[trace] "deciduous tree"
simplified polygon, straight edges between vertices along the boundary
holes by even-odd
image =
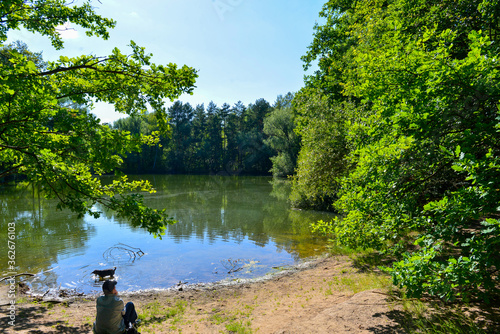
[[[121,165],[123,156],[137,149],[144,143],[154,144],[157,139],[150,136],[134,136],[102,124],[89,111],[95,101],[113,104],[116,111],[137,116],[152,111],[161,132],[167,129],[167,122],[164,99],[173,100],[183,93],[191,93],[197,76],[195,70],[187,66],[179,67],[175,64],[159,65],[152,63],[151,55],[132,41],[130,54],[125,54],[115,48],[109,56],[85,55],[73,58],[62,56],[56,61],[44,63],[25,50],[5,45],[8,30],[24,28],[48,37],[55,48],[62,49],[63,42],[56,28],[69,21],[84,29],[88,35],[95,35],[106,39],[110,28],[114,27],[114,21],[98,16],[89,2],[71,7],[61,0],[7,0],[0,3],[0,40],[2,44],[0,67],[0,178],[16,173],[25,175],[28,181],[39,184],[45,195],[59,199],[59,208],[68,208],[82,215],[88,213],[98,217],[93,205],[99,203],[130,219],[134,226],[140,226],[157,235],[161,233],[167,223],[171,222],[164,210],[154,210],[143,205],[141,194],[130,194],[130,190],[154,191],[148,182],[128,182],[126,177],[116,180],[111,184],[103,185],[98,176],[115,171]],[[73,104],[84,108],[72,108]]]
[[[498,291],[500,260],[498,253],[500,241],[500,183],[499,100],[500,92],[498,63],[499,1],[444,1],[406,0],[345,2],[337,0],[324,5],[327,21],[317,32],[308,60],[320,56],[320,73],[307,83],[326,92],[326,97],[338,103],[350,99],[356,102],[356,113],[347,118],[345,140],[348,151],[341,163],[347,162],[347,173],[331,180],[338,181],[336,207],[344,216],[332,222],[318,224],[317,228],[329,230],[338,243],[354,247],[372,248],[393,254],[398,260],[390,270],[396,284],[405,287],[409,295],[418,296],[427,293],[447,300],[477,296],[487,298]],[[315,124],[310,113],[306,112],[302,125]],[[326,36],[345,36],[338,40],[330,40]]]

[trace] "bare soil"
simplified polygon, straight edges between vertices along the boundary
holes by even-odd
[[[348,257],[328,257],[317,260],[305,267],[292,270],[286,270],[275,277],[234,284],[211,284],[203,286],[182,286],[169,290],[122,294],[124,302],[133,301],[142,321],[138,327],[139,333],[265,333],[284,334],[301,333],[406,333],[402,326],[405,316],[400,302],[386,294],[387,278],[381,274],[356,269]],[[86,296],[59,303],[34,303],[28,299],[16,305],[15,327],[8,324],[9,311],[6,305],[0,306],[0,333],[91,333],[91,325],[95,318],[95,296]],[[378,284],[380,288],[372,288]]]
[[[403,333],[397,321],[399,305],[388,301],[389,297],[383,289],[372,289],[356,293],[343,283],[353,286],[362,281],[363,273],[353,268],[349,260],[343,257],[330,257],[318,260],[306,267],[282,272],[272,278],[236,284],[217,284],[191,287],[185,286],[170,290],[127,294],[121,296],[125,302],[133,301],[139,314],[143,320],[137,329],[142,333],[229,333],[233,331],[243,333],[274,333],[278,334],[301,333]],[[0,307],[0,329],[6,333],[91,333],[91,325],[95,317],[95,296],[88,296],[61,303],[48,302],[34,303],[28,300],[16,306],[15,326],[9,325],[7,304]]]

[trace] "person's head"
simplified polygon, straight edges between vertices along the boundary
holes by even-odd
[[[105,295],[116,294],[117,294],[117,292],[115,286],[117,285],[117,281],[111,280],[106,280],[103,284],[102,288]]]

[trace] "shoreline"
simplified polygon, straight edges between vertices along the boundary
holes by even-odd
[[[124,297],[131,297],[143,294],[164,294],[173,293],[181,291],[188,291],[211,290],[223,287],[232,287],[244,284],[249,284],[263,282],[270,280],[276,279],[283,276],[291,275],[299,271],[306,270],[318,265],[323,261],[331,256],[329,253],[326,253],[305,259],[295,264],[283,267],[275,272],[252,278],[227,278],[213,282],[207,282],[179,284],[165,288],[153,288],[145,289],[120,291],[120,295]],[[101,290],[90,293],[79,293],[73,289],[60,288],[55,292],[62,293],[70,293],[68,297],[57,297],[39,298],[44,295],[41,293],[30,294],[29,292],[20,294],[18,298],[26,297],[32,299],[38,300],[40,302],[55,302],[60,303],[77,301],[80,299],[89,299],[94,300],[102,294]],[[8,304],[0,303],[0,306]]]
[[[415,332],[415,323],[433,327],[440,317],[458,324],[466,323],[467,328],[487,328],[486,334],[499,328],[500,311],[491,310],[485,305],[456,306],[430,303],[423,301],[402,300],[394,294],[389,277],[377,270],[370,270],[361,266],[348,256],[334,255],[325,255],[304,262],[271,275],[266,275],[252,279],[237,280],[198,284],[188,284],[179,288],[137,290],[119,293],[124,302],[133,302],[141,320],[138,330],[142,334],[182,333],[186,334],[237,333],[289,334],[296,333],[360,333],[364,334],[383,333],[402,333]],[[36,302],[26,299],[15,305],[15,325],[9,325],[9,306],[0,306],[0,332],[11,334],[50,333],[92,333],[92,324],[96,316],[95,294],[71,298],[63,302]],[[422,313],[422,319],[408,308],[408,303],[414,303]],[[470,313],[470,318],[461,315]]]
[[[181,289],[164,289],[118,293],[124,302],[133,301],[141,321],[138,329],[141,334],[150,333],[158,334],[175,332],[184,333],[328,333],[371,333],[360,328],[398,327],[390,313],[397,307],[392,305],[384,291],[386,279],[375,274],[366,273],[354,268],[349,257],[325,255],[297,265],[274,274],[251,279],[187,285]],[[7,333],[26,334],[35,332],[44,333],[90,333],[95,316],[95,298],[87,295],[56,303],[26,301],[17,305],[16,326],[9,326],[5,320],[9,310],[4,306],[0,307],[0,326]],[[366,276],[376,283],[370,286],[366,285]]]
[[[228,278],[213,282],[205,282],[188,284],[179,284],[175,286],[167,288],[158,288],[130,291],[123,291],[120,295],[127,296],[131,296],[142,293],[155,292],[170,292],[196,290],[208,290],[223,287],[232,287],[240,285],[258,283],[280,278],[284,276],[291,275],[302,270],[306,270],[318,265],[332,255],[326,253],[302,261],[296,264],[283,267],[275,272],[252,278]]]

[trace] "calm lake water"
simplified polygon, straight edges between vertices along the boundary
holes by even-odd
[[[275,183],[268,177],[174,176],[144,175],[140,177],[150,180],[157,190],[155,194],[145,195],[145,202],[152,207],[166,210],[178,223],[169,226],[163,239],[156,238],[141,229],[131,227],[127,222],[116,217],[110,212],[106,212],[98,219],[88,216],[81,218],[70,212],[56,210],[56,201],[40,199],[33,195],[32,188],[4,188],[0,190],[0,232],[1,276],[9,272],[7,265],[7,223],[16,222],[15,259],[17,272],[37,273],[36,277],[27,279],[33,290],[40,292],[57,287],[68,288],[87,293],[101,291],[100,285],[91,274],[93,270],[117,267],[115,276],[120,291],[171,287],[180,282],[194,283],[213,282],[225,279],[254,278],[275,271],[276,267],[289,266],[326,251],[325,240],[310,233],[309,224],[320,219],[328,219],[333,216],[327,213],[291,210],[287,202],[289,184],[282,182]],[[133,255],[140,249],[145,255]]]

